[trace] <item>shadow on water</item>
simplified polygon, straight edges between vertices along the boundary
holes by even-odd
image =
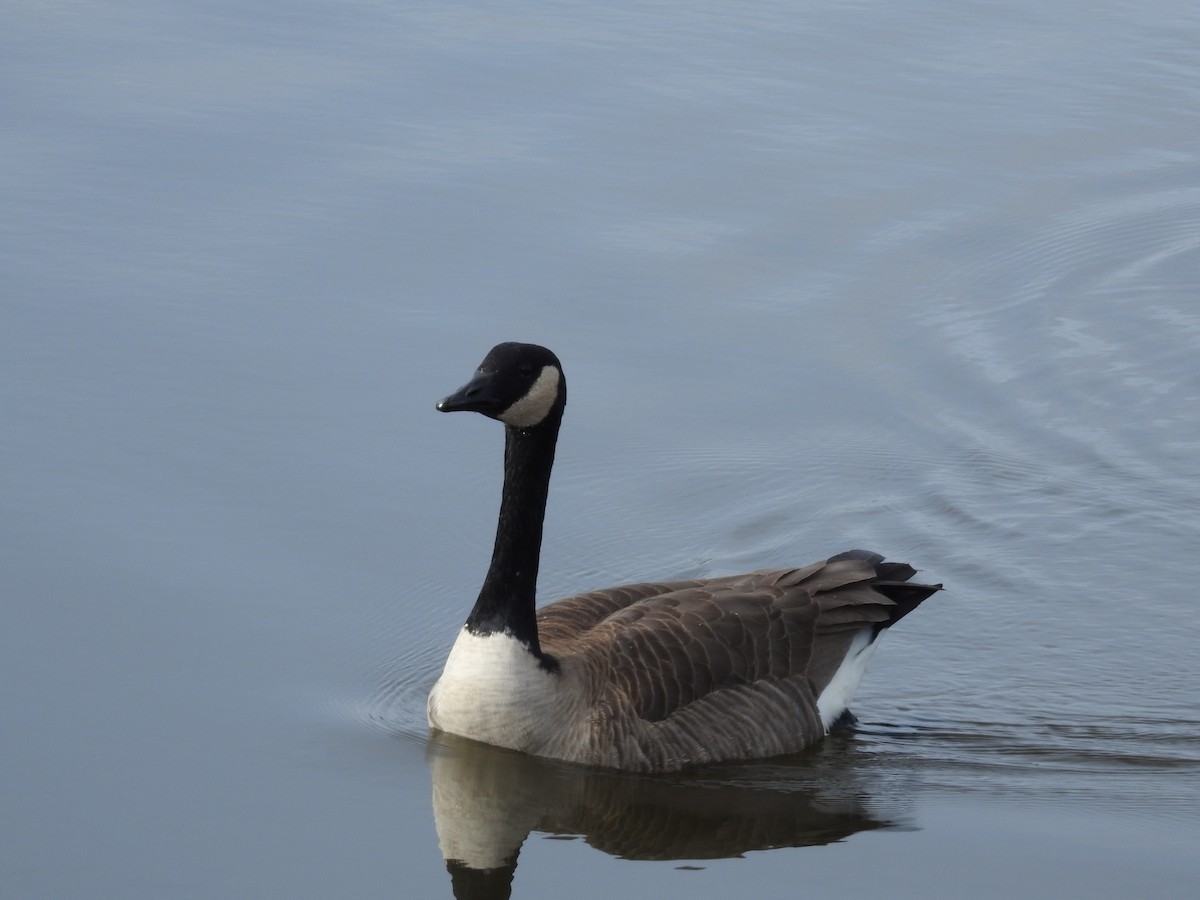
[[[816,846],[842,841],[862,831],[903,825],[899,816],[879,812],[858,769],[863,762],[852,740],[833,737],[807,753],[763,763],[721,766],[662,776],[631,775],[542,760],[448,735],[433,734],[428,745],[435,822],[441,849],[457,898],[509,898],[520,849],[531,834],[581,838],[594,848],[619,858],[643,860],[694,860],[727,858],[770,848]]]

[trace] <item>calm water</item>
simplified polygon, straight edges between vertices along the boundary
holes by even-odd
[[[596,897],[861,896],[1185,897],[1200,877],[1200,623],[1195,603],[1200,506],[1200,9],[1194,2],[526,3],[111,3],[10,4],[0,15],[4,84],[0,179],[0,527],[2,794],[0,893],[11,898],[452,897]],[[802,563],[856,545],[911,561],[949,588],[889,635],[855,704],[862,726],[797,758],[649,780],[581,771],[427,736],[422,703],[485,571],[499,489],[501,435],[494,423],[433,412],[498,339],[539,340],[563,357],[572,389],[548,519],[542,596],[633,580]]]

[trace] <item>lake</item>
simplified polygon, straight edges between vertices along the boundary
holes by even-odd
[[[1200,871],[1200,621],[1194,601],[1200,522],[1200,6],[1188,2],[610,3],[109,2],[12,4],[0,16],[5,77],[0,260],[0,564],[3,754],[0,892],[11,898],[604,897],[1192,897]],[[887,635],[853,704],[860,725],[796,757],[650,777],[589,771],[427,734],[424,701],[488,566],[501,476],[501,429],[490,421],[434,412],[498,340],[543,342],[561,357],[572,389],[552,484],[539,591],[543,600],[609,584],[799,565],[860,545],[911,563],[947,588]]]

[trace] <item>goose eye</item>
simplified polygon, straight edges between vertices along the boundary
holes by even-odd
[[[526,375],[532,374],[534,368],[532,364],[528,362],[523,362],[519,364],[518,369],[521,374]]]

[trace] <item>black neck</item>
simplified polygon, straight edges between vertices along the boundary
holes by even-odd
[[[466,623],[468,630],[476,634],[508,633],[524,643],[550,669],[555,661],[541,653],[535,617],[536,588],[545,511],[561,413],[536,427],[523,429],[505,426],[506,438],[503,491],[492,560],[477,601]]]

